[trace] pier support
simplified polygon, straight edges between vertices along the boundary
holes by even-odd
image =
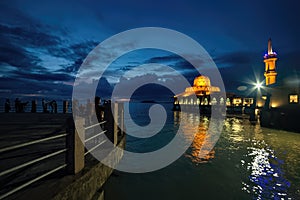
[[[116,146],[118,142],[118,120],[119,116],[118,107],[118,103],[114,102],[113,105],[113,112],[115,116],[114,123],[113,133],[114,141],[113,139],[114,143],[114,146]]]
[[[84,167],[85,160],[84,159],[84,143],[83,145],[84,137],[84,119],[82,118],[75,119],[76,121],[77,129],[75,129],[75,127],[74,122],[72,118],[69,118],[67,122],[67,133],[66,144],[67,152],[66,156],[67,168],[67,172],[70,174],[76,174],[81,171]]]
[[[123,136],[125,131],[124,120],[124,104],[123,103],[119,103],[120,117],[120,130],[121,128],[120,132],[121,130],[121,135]]]
[[[68,101],[63,101],[63,113],[68,113]]]
[[[112,142],[113,142],[114,138],[114,122],[113,115],[111,109],[111,102],[108,102],[104,104],[104,121],[106,121],[105,126],[105,130],[107,130],[107,132],[105,134],[108,139]]]

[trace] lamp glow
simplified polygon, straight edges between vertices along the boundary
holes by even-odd
[[[262,87],[262,83],[257,82],[255,85],[255,88],[260,89]]]

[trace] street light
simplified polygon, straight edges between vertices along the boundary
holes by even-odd
[[[250,114],[250,118],[249,119],[253,124],[256,123],[257,119],[258,110],[257,105],[258,105],[257,101],[259,93],[261,92],[260,89],[262,88],[263,82],[260,82],[258,81],[252,85],[254,85],[254,88],[253,89],[255,93],[254,93],[255,95],[253,99],[253,104],[251,105],[252,111]]]
[[[262,86],[262,83],[258,82],[256,83],[255,84],[255,88],[259,90]]]

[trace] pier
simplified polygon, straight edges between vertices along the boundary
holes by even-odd
[[[123,120],[123,103],[113,103],[114,112],[118,111],[119,115],[118,121],[114,122],[112,114],[111,105],[110,103],[105,106],[103,120],[93,124],[87,124],[85,119],[79,117],[77,123],[82,123],[84,128],[84,135],[79,136],[79,132],[75,128],[72,113],[0,113],[0,158],[1,162],[0,169],[0,199],[58,199],[104,199],[104,195],[102,187],[113,171],[113,169],[104,165],[90,154],[101,146],[101,150],[109,141],[121,148],[125,148],[125,134],[120,127],[124,125]],[[114,155],[112,162],[116,165],[123,155]],[[109,151],[104,154],[109,155]],[[84,145],[82,139],[84,138]]]

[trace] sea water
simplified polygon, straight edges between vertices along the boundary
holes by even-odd
[[[177,132],[181,120],[189,121],[183,128],[188,132],[195,133],[194,141],[188,150],[178,159],[168,166],[157,171],[145,173],[128,173],[117,171],[110,178],[104,187],[105,200],[153,200],[168,199],[172,200],[189,199],[300,199],[300,134],[291,132],[262,128],[259,124],[251,125],[247,119],[233,118],[225,118],[222,132],[218,141],[213,149],[204,159],[199,158],[199,152],[210,124],[210,118],[193,113],[172,112],[172,104],[163,104],[167,113],[167,120],[162,130],[154,136],[142,139],[128,135],[127,137],[126,150],[140,153],[153,151],[161,148],[172,140]],[[129,103],[129,110],[132,118],[137,125],[144,126],[151,122],[148,113],[151,104],[141,103]],[[129,130],[138,132],[140,130]]]

